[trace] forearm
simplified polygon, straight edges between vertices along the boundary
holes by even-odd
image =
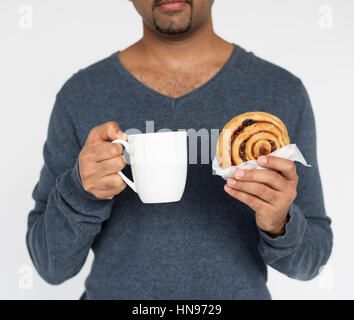
[[[330,219],[326,216],[310,218],[306,217],[301,209],[297,205],[293,204],[290,210],[290,218],[285,228],[285,234],[274,238],[260,230],[259,249],[265,261],[268,265],[292,278],[303,280],[309,280],[315,277],[319,272],[321,267],[326,264],[331,252],[332,246],[332,232],[330,226]]]
[[[80,178],[78,174],[77,162],[74,168],[66,171],[65,173],[56,179],[55,185],[51,190],[46,204],[40,201],[41,195],[41,190],[46,187],[42,185],[35,188],[33,195],[36,201],[36,207],[30,214],[28,222],[27,245],[33,262],[39,274],[48,282],[54,284],[58,284],[72,277],[78,273],[83,265],[96,235],[100,232],[102,223],[109,217],[113,201],[99,200],[89,194],[82,188]],[[42,183],[47,179],[42,179],[40,183]]]
[[[319,272],[321,267],[325,265],[331,253],[333,240],[333,236],[331,228],[331,219],[326,215],[322,187],[317,158],[316,125],[310,99],[306,90],[302,83],[299,83],[298,102],[294,101],[294,109],[299,110],[298,115],[297,124],[292,134],[292,140],[298,147],[307,161],[312,167],[297,166],[297,172],[299,179],[297,187],[297,196],[293,204],[290,209],[290,219],[286,226],[286,231],[284,235],[273,239],[260,231],[260,240],[259,247],[266,263],[288,276],[302,280],[308,280],[314,278]]]

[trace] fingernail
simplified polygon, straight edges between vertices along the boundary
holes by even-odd
[[[236,181],[235,179],[229,179],[228,181],[228,185],[231,186],[235,186],[237,182]]]
[[[237,170],[236,171],[235,175],[238,179],[239,178],[243,177],[245,173],[244,172],[244,171],[239,169]]]
[[[267,162],[267,157],[263,156],[262,156],[258,158],[259,163],[264,164],[268,163]]]
[[[225,189],[228,191],[231,191],[232,190],[229,186],[225,185]]]

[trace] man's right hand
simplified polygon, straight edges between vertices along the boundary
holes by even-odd
[[[79,158],[79,170],[83,188],[94,196],[99,199],[111,199],[125,189],[126,184],[118,173],[120,171],[126,166],[123,155],[123,149],[121,144],[108,142],[111,140],[120,139],[126,140],[126,134],[122,132],[116,122],[108,122],[92,129],[89,134],[84,147],[80,153]]]

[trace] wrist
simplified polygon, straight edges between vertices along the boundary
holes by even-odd
[[[284,235],[286,231],[285,227],[290,217],[289,213],[287,213],[287,215],[278,223],[273,227],[272,228],[267,230],[262,230],[264,231],[274,238],[280,236]]]

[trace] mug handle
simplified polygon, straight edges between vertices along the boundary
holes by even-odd
[[[133,181],[132,181],[128,178],[120,171],[118,173],[127,184],[128,185],[131,187],[134,192],[137,192],[136,187]],[[129,154],[130,151],[129,144],[126,140],[118,139],[111,142],[114,143],[119,143],[123,145]]]

